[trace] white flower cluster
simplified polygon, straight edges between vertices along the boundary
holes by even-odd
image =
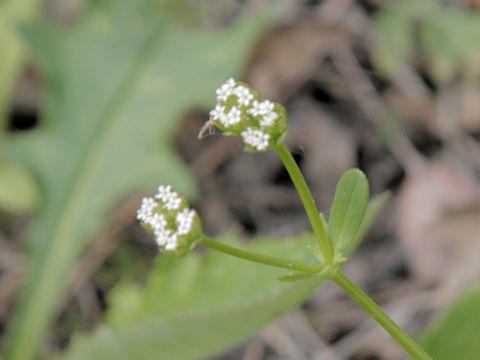
[[[241,134],[242,137],[245,143],[259,150],[265,150],[269,145],[269,140],[270,136],[260,130],[256,130],[249,127],[244,131]]]
[[[279,135],[275,129],[279,116],[275,108],[275,104],[268,100],[261,101],[257,93],[241,83],[237,83],[234,79],[230,78],[227,82],[219,87],[216,91],[217,99],[217,103],[215,107],[210,113],[210,118],[213,123],[229,134],[237,135],[241,135],[246,145],[255,150],[263,151],[268,149]],[[285,124],[285,129],[281,126],[282,133],[286,128]]]
[[[186,200],[169,186],[160,185],[157,194],[153,197],[147,197],[142,199],[141,205],[137,212],[137,219],[141,221],[146,227],[154,233],[158,245],[168,251],[175,252],[179,250],[181,246],[181,241],[185,242],[189,235],[193,235],[195,219],[198,219],[196,212],[186,206]]]

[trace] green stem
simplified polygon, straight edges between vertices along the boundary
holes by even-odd
[[[318,265],[308,264],[270,256],[264,255],[227,245],[216,241],[203,235],[199,243],[203,245],[229,255],[255,262],[277,267],[308,273],[318,273],[322,270],[322,266]]]
[[[370,298],[359,288],[342,272],[339,269],[332,278],[342,289],[346,292],[367,312],[405,349],[414,359],[421,360],[433,360],[430,356],[402,329]]]
[[[326,264],[330,264],[333,259],[333,251],[320,219],[319,212],[316,206],[309,188],[300,170],[288,148],[282,143],[276,146],[275,148],[290,176],[298,192],[305,209],[323,255],[325,260]]]

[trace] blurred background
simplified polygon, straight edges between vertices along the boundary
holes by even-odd
[[[286,141],[307,179],[320,211],[328,213],[340,174],[355,166],[367,173],[373,195],[389,190],[393,194],[366,239],[345,266],[345,271],[409,333],[420,334],[427,330],[456,299],[479,279],[480,188],[478,182],[480,166],[480,1],[407,0],[402,2],[373,0],[273,1],[254,0],[234,1],[200,0],[165,1],[5,0],[0,2],[0,345],[15,359],[42,358],[69,348],[73,334],[93,332],[109,312],[112,291],[123,278],[139,286],[146,281],[158,257],[153,238],[134,221],[141,196],[152,194],[159,183],[170,183],[187,195],[203,220],[204,233],[214,237],[230,232],[246,243],[255,236],[289,237],[310,229],[299,199],[276,153],[252,154],[244,152],[239,138],[223,137],[218,130],[198,141],[197,136],[215,102],[215,89],[231,76],[247,82],[265,98],[285,105],[289,115],[289,131]],[[325,284],[298,308],[279,318],[252,337],[201,356],[206,359],[406,359],[403,350],[334,284]],[[12,350],[32,337],[34,355]]]

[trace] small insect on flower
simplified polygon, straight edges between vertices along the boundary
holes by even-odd
[[[157,194],[153,197],[149,197],[143,198],[140,207],[137,211],[137,218],[148,231],[154,234],[156,242],[163,252],[178,255],[183,255],[193,249],[196,243],[201,238],[201,222],[199,217],[195,210],[189,208],[189,205],[185,198],[177,192],[170,186],[160,185]]]
[[[268,100],[262,100],[259,94],[245,83],[235,81],[231,77],[227,82],[220,86],[216,91],[217,103],[214,109],[209,112],[209,120],[202,128],[199,134],[199,139],[211,126],[215,126],[223,131],[225,135],[241,135],[245,145],[245,150],[257,152],[260,151],[267,151],[271,149],[282,141],[286,134],[287,128],[286,113],[284,108],[279,104],[274,103]]]

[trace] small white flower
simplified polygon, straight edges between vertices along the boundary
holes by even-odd
[[[212,120],[219,120],[223,123],[224,120],[222,120],[226,117],[225,110],[225,106],[223,106],[219,104],[218,103],[214,109],[210,111],[209,115],[214,119]]]
[[[274,103],[270,102],[272,101],[267,100],[260,102],[256,100],[252,102],[252,106],[251,108],[247,110],[247,112],[254,116],[263,115],[265,115],[273,111],[274,107]]]
[[[179,198],[177,193],[174,193],[169,199],[166,204],[163,205],[164,208],[168,210],[176,210],[180,207],[181,203],[181,198]]]
[[[223,125],[228,127],[228,126],[236,124],[240,122],[241,120],[241,110],[235,106],[232,106],[232,107],[225,118],[224,117]]]
[[[158,205],[158,203],[153,199],[155,198],[147,197],[142,199],[141,205],[139,209],[137,211],[137,219],[141,221],[142,222],[147,222],[152,216],[153,211]]]
[[[153,228],[155,232],[157,232],[162,231],[166,229],[167,223],[165,216],[162,214],[155,213],[145,222],[148,224]]]
[[[177,250],[178,246],[178,238],[177,233],[174,233],[167,237],[165,246],[163,247],[167,250],[172,251]]]
[[[260,124],[262,127],[266,126],[270,126],[274,125],[275,121],[278,117],[278,115],[277,113],[272,111],[264,115],[263,116],[262,121],[261,119]]]
[[[171,230],[167,229],[163,229],[154,232],[156,242],[160,247],[164,247],[168,244],[172,242],[172,235],[174,235]],[[175,236],[175,240],[176,242],[176,238]]]
[[[172,189],[170,185],[164,186],[166,185],[160,185],[158,188],[158,192],[155,196],[155,198],[159,199],[164,202],[168,201],[169,198],[174,191]]]
[[[195,215],[195,211],[186,208],[181,212],[177,214],[176,219],[177,227],[177,231],[178,235],[182,235],[187,234],[189,233],[192,227],[193,221]]]
[[[233,92],[238,98],[238,104],[248,106],[253,98],[254,97],[253,95],[247,87],[240,85],[235,88]]]
[[[247,128],[246,130],[241,133],[241,135],[245,143],[257,149],[258,150],[265,150],[269,145],[269,141],[270,135],[265,133],[260,130],[255,130],[251,128]]]
[[[163,208],[167,209],[168,210],[174,210],[178,209],[181,203],[181,199],[178,194],[177,192],[173,191],[170,185],[166,186],[162,185],[158,187],[158,193],[154,197],[161,200],[163,204]]]
[[[222,101],[225,102],[233,93],[234,88],[236,85],[235,79],[231,78],[224,84],[221,87],[216,90],[217,98],[218,101]]]

